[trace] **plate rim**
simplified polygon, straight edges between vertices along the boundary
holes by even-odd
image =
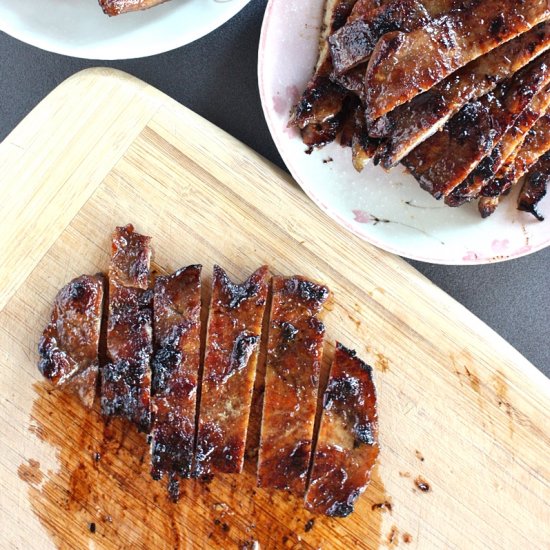
[[[273,7],[277,0],[268,0],[268,2],[262,23],[258,53],[258,86],[263,113],[272,138],[284,162],[292,177],[311,200],[326,214],[338,224],[363,240],[385,251],[407,259],[440,265],[461,266],[496,264],[527,256],[540,251],[550,246],[550,231],[548,238],[527,251],[521,250],[505,255],[497,255],[493,257],[457,257],[453,259],[442,258],[435,256],[424,256],[415,253],[411,253],[359,231],[346,219],[319,198],[316,194],[313,186],[308,184],[306,180],[298,175],[299,171],[295,169],[294,164],[287,154],[281,142],[281,136],[275,131],[276,125],[272,117],[272,113],[268,108],[264,79],[265,55],[267,38]]]
[[[251,0],[238,0],[234,2],[216,2],[220,5],[226,4],[228,11],[222,11],[219,17],[213,18],[210,23],[182,35],[172,40],[167,40],[162,46],[146,48],[135,55],[122,55],[115,53],[111,55],[93,55],[94,45],[86,46],[82,52],[75,52],[73,48],[53,44],[35,33],[27,33],[0,20],[0,30],[15,39],[29,45],[48,52],[78,59],[105,61],[118,61],[147,58],[177,49],[200,39],[214,31],[230,20],[249,4]],[[102,9],[98,4],[98,10]]]

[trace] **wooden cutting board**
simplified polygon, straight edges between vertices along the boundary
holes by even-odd
[[[156,90],[118,71],[95,69],[74,75],[43,101],[0,146],[0,245],[3,252],[0,267],[0,528],[4,547],[25,548],[324,548],[388,548],[541,549],[550,547],[549,434],[549,381],[488,327],[398,258],[374,248],[337,226],[305,197],[288,176],[231,137]],[[193,481],[184,484],[182,501],[175,506],[165,498],[165,486],[150,479],[145,438],[117,423],[105,427],[96,411],[87,414],[74,399],[50,390],[36,371],[37,343],[57,290],[74,276],[108,268],[110,234],[115,225],[129,223],[154,238],[156,269],[173,270],[189,263],[203,263],[207,275],[216,261],[234,277],[242,279],[260,264],[269,263],[274,274],[302,274],[327,282],[335,294],[335,305],[326,318],[329,360],[335,339],[353,348],[376,368],[382,452],[371,484],[351,517],[341,520],[316,517],[302,509],[302,502],[284,493],[256,489],[254,448],[257,420],[253,423],[245,472],[239,476],[221,476],[206,484]]]

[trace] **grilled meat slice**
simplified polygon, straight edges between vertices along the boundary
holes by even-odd
[[[370,137],[369,135],[362,105],[359,105],[355,111],[355,126],[352,138],[352,162],[354,167],[358,172],[362,171],[367,163],[373,156],[379,144],[379,140]]]
[[[158,5],[163,3],[168,0],[99,0],[99,3],[105,14],[111,16],[115,16],[124,13],[135,11],[144,10]]]
[[[354,504],[369,483],[371,471],[379,453],[376,393],[372,377],[372,368],[358,358],[354,352],[337,343],[327,388],[324,394],[322,415],[318,438],[313,458],[313,465],[305,501],[306,508],[329,516],[344,517],[353,512]]]
[[[550,152],[546,152],[532,168],[525,177],[523,185],[518,198],[518,210],[528,212],[535,216],[540,222],[545,219],[538,210],[538,204],[543,199],[547,192],[550,181]]]
[[[464,65],[544,21],[550,18],[550,3],[546,0],[506,0],[477,0],[464,8],[440,17],[422,27],[407,33],[396,31],[385,34],[378,42],[370,59],[365,81],[366,112],[369,120],[373,121],[425,91]]]
[[[325,328],[319,317],[330,294],[327,287],[298,276],[288,278],[274,277],[268,344],[263,412],[258,467],[258,486],[288,490],[299,496],[305,494],[307,474],[310,460]]]
[[[55,299],[50,321],[43,333],[38,348],[40,359],[38,365],[40,372],[55,386],[69,390],[77,394],[86,407],[91,408],[95,398],[99,365],[98,350],[104,295],[105,279],[100,273],[94,276],[84,275],[74,279],[61,289]]]
[[[514,156],[514,160],[509,167],[504,173],[500,173],[482,189],[478,207],[481,215],[485,218],[494,213],[500,202],[501,198],[509,192],[512,186],[518,182],[538,160],[542,156],[550,149],[550,115],[548,113],[541,117],[527,135],[522,145]]]
[[[152,404],[154,420],[152,432],[152,467],[151,474],[154,479],[160,479],[167,474],[170,478],[169,487],[173,500],[177,500],[178,492],[177,477],[187,478],[191,476],[195,430],[196,402],[200,357],[201,265],[193,265],[181,269],[169,276],[160,276],[156,278],[154,288],[154,353],[152,361]]]
[[[529,106],[523,111],[514,124],[506,133],[498,144],[487,157],[485,157],[463,182],[454,189],[450,194],[445,197],[445,203],[450,206],[456,207],[478,196],[481,190],[485,186],[493,179],[509,157],[520,147],[530,130],[550,106],[550,87],[547,86],[544,90],[537,94]]]
[[[342,74],[368,60],[380,38],[387,33],[393,31],[410,32],[425,25],[436,17],[451,9],[456,2],[452,0],[392,0],[383,2],[378,6],[371,0],[357,2],[346,24],[331,35],[328,39],[333,64],[336,74]]]
[[[411,171],[423,188],[437,198],[447,195],[468,176],[479,163],[497,144],[538,92],[545,88],[550,82],[550,52],[546,52],[521,70],[511,79],[503,82],[496,89],[480,99],[467,104],[445,126],[442,130],[422,143],[405,158],[403,162]]]
[[[386,170],[393,167],[418,145],[437,131],[462,107],[468,102],[478,98],[493,90],[499,82],[511,76],[539,55],[550,48],[550,22],[545,22],[540,25],[471,62],[411,101],[400,106],[378,119],[369,130],[371,137],[386,138],[381,144],[376,153],[374,161],[381,164]]]
[[[298,103],[294,108],[290,116],[289,126],[294,126],[306,131],[306,136],[310,136],[308,145],[314,145],[311,137],[316,133],[307,125],[322,125],[330,121],[338,115],[347,96],[347,91],[337,83],[332,82],[329,77],[333,69],[331,57],[326,40],[328,36],[343,25],[357,0],[327,0],[323,20],[323,27],[321,32],[319,48],[319,57],[314,74],[308,83]]]
[[[151,238],[136,233],[130,224],[124,227],[117,227],[112,237],[112,255],[109,270],[109,312],[107,332],[107,354],[109,363],[101,368],[101,408],[105,417],[118,416],[125,418],[136,424],[139,430],[148,433],[150,429],[151,417],[150,389],[151,383],[150,359],[152,351],[152,304],[153,292],[149,289],[150,263],[152,252],[150,245]]]
[[[200,477],[216,472],[238,473],[242,470],[245,446],[262,324],[268,290],[269,274],[267,266],[261,267],[242,284],[232,283],[222,268],[214,266],[212,294],[201,391],[194,475]]]

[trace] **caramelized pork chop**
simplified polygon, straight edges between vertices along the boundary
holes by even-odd
[[[95,397],[99,367],[98,350],[104,294],[105,279],[100,273],[94,276],[84,275],[74,279],[61,289],[55,299],[50,321],[44,331],[39,343],[38,349],[40,356],[38,367],[41,373],[55,386],[69,390],[77,394],[86,407],[91,408]]]
[[[519,149],[514,155],[513,161],[504,173],[501,172],[482,189],[478,207],[480,214],[484,219],[494,213],[504,195],[508,193],[513,185],[515,185],[550,148],[550,115],[548,113],[541,117],[527,135],[523,143]]]
[[[550,152],[542,156],[536,164],[531,169],[525,177],[523,185],[518,198],[518,210],[528,212],[535,216],[540,222],[545,219],[538,210],[538,205],[547,193],[548,187],[550,183]]]
[[[477,99],[493,90],[499,82],[511,76],[542,53],[550,48],[550,22],[545,22],[535,28],[504,44],[468,64],[422,94],[415,97],[409,102],[396,108],[376,121],[369,131],[371,137],[386,138],[378,148],[374,161],[381,164],[386,170],[392,168],[413,149],[437,131],[461,108],[469,101]]]
[[[124,13],[143,10],[159,5],[167,1],[168,0],[99,0],[99,3],[106,15],[115,16]]]
[[[151,382],[150,358],[152,351],[152,304],[153,292],[149,289],[150,263],[152,252],[150,245],[151,238],[135,233],[132,224],[124,227],[117,227],[112,237],[112,256],[109,271],[109,312],[107,332],[107,352],[109,363],[101,368],[101,403],[102,411],[105,416],[119,416],[134,422],[140,431],[149,432],[151,420],[150,390]]]
[[[422,143],[407,156],[403,162],[419,182],[422,187],[438,199],[447,195],[468,176],[481,160],[489,154],[515,122],[518,117],[538,93],[550,83],[550,52],[546,52],[514,75],[512,79],[502,82],[496,89],[480,99],[467,104],[445,126],[442,130]]]
[[[154,288],[154,346],[155,350],[152,361],[152,404],[154,421],[152,432],[152,467],[151,474],[154,479],[160,479],[165,475],[170,476],[169,491],[173,500],[177,500],[179,495],[177,477],[187,478],[191,476],[195,430],[196,402],[200,357],[201,265],[193,265],[179,270],[170,276],[160,276],[156,278]]]
[[[307,280],[297,276],[289,278],[274,277],[267,356],[265,387],[258,466],[258,486],[290,490],[300,497],[305,493],[307,474],[310,460],[325,328],[319,317],[330,294],[327,287]]]
[[[214,265],[211,300],[201,393],[194,475],[200,477],[216,472],[238,473],[242,470],[245,446],[262,324],[267,299],[269,274],[267,266],[261,267],[242,284],[232,283],[223,268]]]
[[[365,80],[366,113],[369,120],[373,121],[425,91],[464,65],[544,21],[550,18],[550,3],[546,0],[477,0],[452,13],[444,15],[409,33],[397,31],[387,33],[378,42],[370,58]]]
[[[309,487],[305,499],[306,508],[329,516],[344,517],[353,512],[355,502],[369,483],[371,472],[379,452],[376,394],[371,367],[359,359],[354,352],[337,343],[328,383],[323,400],[323,409],[319,433],[314,455]]]

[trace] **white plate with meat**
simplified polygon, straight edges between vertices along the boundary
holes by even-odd
[[[369,161],[360,173],[353,168],[350,149],[334,141],[307,154],[299,129],[289,125],[289,117],[311,77],[319,55],[319,44],[325,5],[324,0],[270,0],[264,20],[259,51],[259,85],[264,112],[271,132],[279,151],[292,175],[317,205],[344,227],[380,248],[411,259],[444,264],[476,264],[503,261],[532,253],[550,245],[549,221],[540,222],[528,213],[518,211],[515,188],[490,217],[482,220],[475,201],[453,209],[420,188],[414,177],[401,165],[387,171]],[[517,63],[507,76],[513,77],[518,69],[533,61],[534,53]],[[548,218],[550,214],[549,198],[540,202],[538,213]],[[539,52],[545,53],[550,43],[546,36]],[[545,11],[536,24],[549,19]],[[537,105],[543,105],[542,90]],[[546,70],[540,56],[538,66]]]
[[[230,19],[247,4],[250,0],[171,0],[162,3],[158,0],[103,0],[105,11],[113,13],[144,6],[152,6],[148,9],[122,13],[113,18],[104,14],[97,0],[16,0],[0,0],[0,30],[22,41],[45,50],[69,56],[92,59],[109,60],[138,58],[158,54],[180,47],[206,35]]]

